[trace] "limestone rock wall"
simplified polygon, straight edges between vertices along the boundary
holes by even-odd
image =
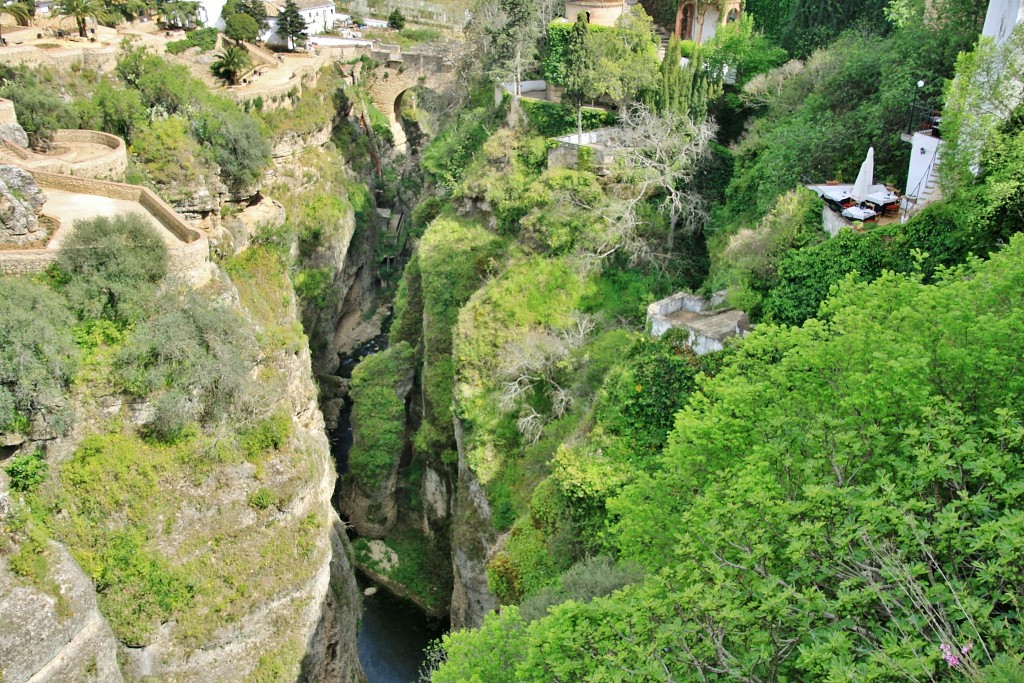
[[[461,426],[456,418],[456,439],[458,446],[458,478],[455,490],[452,521],[452,563],[454,580],[450,612],[452,630],[481,626],[485,614],[498,608],[498,601],[487,585],[486,567],[490,559],[496,551],[499,540],[493,526],[491,510],[485,492],[467,463],[464,454]]]
[[[93,585],[63,546],[52,542],[48,550],[51,586],[47,589],[34,585],[12,572],[6,560],[0,557],[0,673],[5,683],[61,683],[67,681],[118,683],[123,680],[117,664],[117,644],[110,627],[98,610]],[[0,492],[0,501],[6,495]]]

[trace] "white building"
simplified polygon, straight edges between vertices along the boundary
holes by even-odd
[[[324,33],[333,28],[337,19],[339,19],[333,0],[295,0],[300,14],[306,23],[306,36],[312,36]],[[261,39],[268,45],[287,47],[287,40],[276,33],[277,17],[283,11],[285,4],[284,0],[274,0],[264,2],[268,19],[268,29],[261,35]]]
[[[335,21],[343,16],[338,14],[333,0],[295,0],[301,15],[306,22],[306,34],[311,36],[323,33],[334,27]],[[197,18],[206,26],[212,26],[222,31],[226,28],[222,13],[226,0],[200,0],[200,6],[197,12]],[[264,3],[268,21],[268,29],[259,36],[266,44],[284,46],[286,41],[276,34],[276,19],[285,6],[284,0],[273,0]]]
[[[910,124],[911,128],[903,137],[912,147],[905,192],[906,196],[916,201],[916,210],[942,196],[938,186],[938,168],[941,162],[941,154],[944,144],[941,138],[941,115],[937,112],[931,113],[918,110],[911,113]],[[1020,0],[990,0],[981,36],[993,39],[998,46],[1005,43],[1016,26],[1024,21],[1024,2]]]

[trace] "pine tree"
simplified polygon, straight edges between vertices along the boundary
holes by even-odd
[[[582,136],[582,111],[583,103],[586,98],[594,96],[592,72],[594,65],[594,55],[589,36],[590,30],[585,13],[580,12],[574,26],[568,37],[565,67],[565,90],[562,98],[576,107],[577,115],[578,133]]]
[[[537,40],[541,31],[537,0],[498,0],[498,5],[504,18],[504,23],[499,27],[486,30],[493,43],[495,62],[494,76],[501,80],[511,79],[515,85],[515,94],[519,95],[524,72],[533,61],[537,52]]]
[[[304,45],[308,37],[306,31],[306,23],[299,10],[294,0],[286,0],[285,4],[278,17],[277,24],[277,33],[284,38],[289,50],[296,49]]]

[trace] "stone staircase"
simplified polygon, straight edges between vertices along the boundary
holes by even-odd
[[[926,204],[930,202],[939,200],[943,197],[939,185],[938,175],[941,165],[941,155],[938,155],[932,165],[925,186],[918,196],[918,205]]]
[[[665,57],[671,37],[671,33],[659,26],[656,26],[656,32],[659,40],[658,53],[659,61],[663,61]]]

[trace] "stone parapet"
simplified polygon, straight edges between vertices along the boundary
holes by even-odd
[[[125,177],[128,162],[126,146],[121,137],[97,131],[61,129],[54,132],[53,143],[58,152],[51,154],[38,154],[27,150],[19,149],[16,145],[8,144],[0,146],[0,163],[10,163],[21,167],[31,172],[42,172],[69,175],[103,180],[120,181]],[[85,144],[106,147],[108,151],[86,156],[80,159],[60,154],[61,148]],[[0,119],[3,114],[2,103],[0,103]]]
[[[116,64],[118,50],[117,45],[77,46],[43,49],[33,45],[16,45],[4,48],[0,53],[0,63],[13,66],[22,65],[30,67],[46,66],[62,70],[70,69],[77,64],[95,68],[101,71],[111,71]]]
[[[188,225],[176,212],[151,190],[144,187],[39,171],[34,171],[32,175],[40,187],[76,193],[136,202],[159,221],[179,242],[169,246],[169,272],[175,277],[196,286],[201,286],[210,281],[215,268],[209,261],[209,242],[206,234]],[[41,248],[0,250],[0,275],[23,275],[41,272],[55,261],[57,253],[52,236],[50,243]]]

